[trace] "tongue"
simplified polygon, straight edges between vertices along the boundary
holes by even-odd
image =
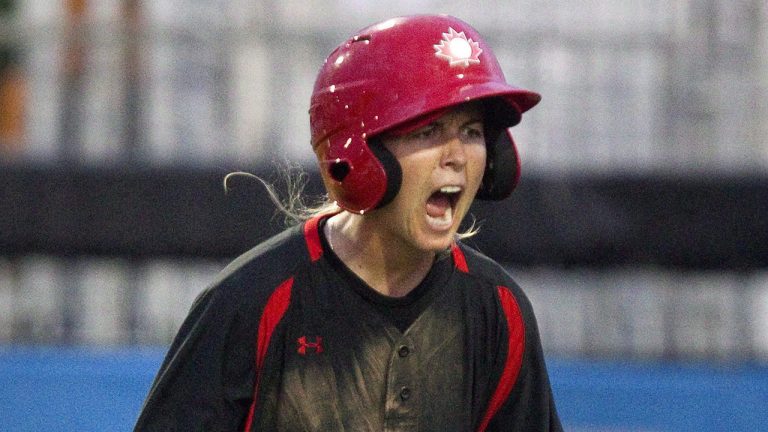
[[[446,212],[450,207],[450,201],[447,195],[440,193],[435,193],[428,199],[426,207],[426,211],[429,216],[434,217],[440,217],[444,216]]]

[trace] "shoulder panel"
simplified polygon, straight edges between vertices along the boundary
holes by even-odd
[[[475,277],[487,280],[494,286],[500,285],[509,286],[517,286],[509,274],[499,263],[473,248],[461,242],[457,242],[452,247],[452,253],[455,265],[458,269]]]

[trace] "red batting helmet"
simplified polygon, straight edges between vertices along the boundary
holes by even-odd
[[[334,50],[326,60],[317,77],[311,99],[310,114],[312,144],[319,161],[321,174],[331,196],[344,209],[360,213],[386,204],[397,194],[400,183],[400,167],[393,155],[372,138],[388,130],[400,128],[449,107],[474,100],[484,101],[488,159],[483,181],[477,196],[484,199],[503,199],[511,193],[519,179],[520,167],[515,145],[507,129],[520,121],[522,113],[533,107],[540,99],[539,94],[508,85],[497,59],[476,30],[458,18],[442,15],[417,15],[390,19],[363,29]]]

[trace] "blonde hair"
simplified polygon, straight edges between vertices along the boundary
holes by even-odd
[[[257,180],[264,188],[270,201],[275,205],[277,211],[283,215],[286,225],[291,226],[299,224],[317,215],[337,212],[342,209],[325,195],[315,198],[313,203],[304,192],[308,181],[307,173],[298,167],[287,164],[283,164],[279,169],[284,183],[284,189],[285,196],[281,196],[275,185],[257,175],[242,171],[231,172],[224,177],[223,182],[225,193],[229,193],[230,187],[229,183],[232,178],[241,176]]]
[[[337,203],[329,198],[327,194],[315,198],[314,203],[307,201],[307,197],[304,191],[308,181],[307,173],[298,166],[286,165],[280,169],[285,185],[285,197],[280,196],[275,185],[254,174],[241,171],[231,172],[224,177],[223,182],[225,193],[229,192],[229,182],[232,177],[243,176],[257,180],[265,189],[271,202],[275,205],[276,209],[284,216],[286,225],[291,226],[300,224],[312,218],[320,215],[337,213],[344,210]],[[472,237],[478,233],[481,226],[474,215],[468,214],[471,220],[468,228],[462,232],[457,232],[456,239],[461,240]]]

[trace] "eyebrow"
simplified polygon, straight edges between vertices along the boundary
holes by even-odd
[[[462,123],[462,126],[466,126],[475,123],[484,123],[484,118],[481,116],[477,116],[479,117],[472,117],[470,118],[466,121]]]
[[[440,118],[433,121],[413,131],[413,132],[417,132],[426,128],[430,127],[441,126],[445,126],[447,122],[444,118]],[[477,117],[472,117],[463,122],[459,124],[459,127],[465,127],[475,123],[484,123],[484,120],[482,116]]]
[[[407,136],[422,130],[426,128],[438,126],[443,127],[446,123],[446,116],[442,116],[437,118],[431,122],[419,127],[408,133],[403,136]],[[484,124],[485,120],[482,112],[474,114],[465,121],[459,124],[459,127],[465,127],[472,124],[476,123],[480,123]]]

